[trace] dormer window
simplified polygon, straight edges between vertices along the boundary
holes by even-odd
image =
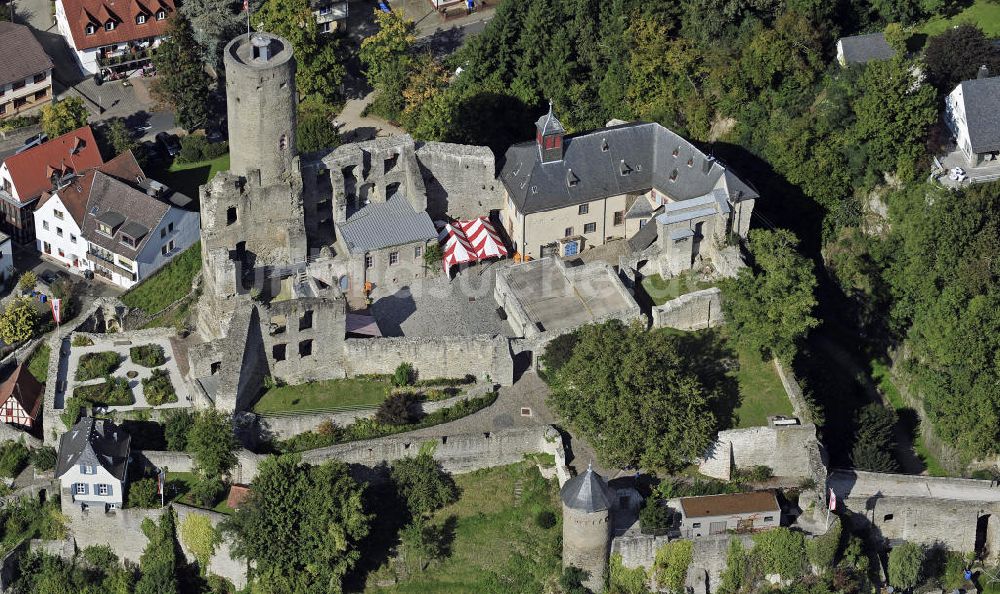
[[[98,226],[99,231],[103,234],[110,236],[113,234],[113,230],[111,226],[110,226],[101,222]]]
[[[92,23],[88,23],[85,29],[86,35],[92,35],[96,33],[96,26]]]
[[[674,182],[677,180],[678,174],[678,172],[675,168],[671,173],[670,178],[669,176],[669,181]]]
[[[139,241],[135,238],[122,232],[121,237],[121,242],[126,245],[133,248],[137,248]]]
[[[609,146],[608,142],[606,138],[602,138],[601,147],[601,151],[604,152],[608,152],[609,148]]]
[[[629,175],[632,171],[632,169],[624,160],[620,160],[620,175],[625,176]]]
[[[694,163],[693,157],[692,157],[688,159],[687,164],[688,168],[693,167],[693,163]]]
[[[679,154],[679,151],[680,147],[677,147],[673,150],[672,155],[675,159]]]
[[[136,24],[140,25],[145,23],[147,19],[145,14],[140,14],[136,16]]]
[[[162,20],[166,19],[166,11],[162,9],[161,9],[157,11],[156,16],[156,20]]]
[[[106,31],[113,31],[115,27],[115,23],[113,20],[109,20],[105,23],[105,27],[104,25]]]

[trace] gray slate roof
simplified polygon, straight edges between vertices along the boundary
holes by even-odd
[[[148,231],[155,229],[171,207],[161,201],[112,176],[96,171],[94,177],[82,230],[83,236],[90,242],[129,259],[135,260],[153,234]],[[126,229],[138,234],[140,227],[148,230],[141,237],[139,243],[135,249],[121,241],[122,231]],[[97,231],[99,221],[117,222],[114,236],[110,237]]]
[[[588,513],[593,513],[610,509],[610,499],[605,480],[589,466],[586,472],[570,479],[563,485],[560,494],[563,504],[570,508]]]
[[[523,213],[542,212],[626,193],[643,193],[654,187],[674,200],[686,200],[705,195],[721,183],[733,201],[758,197],[756,193],[721,164],[672,131],[656,123],[633,122],[566,137],[564,141],[564,159],[542,164],[535,140],[514,145],[506,151],[506,160],[500,177],[518,210]],[[572,186],[567,180],[576,180]]]
[[[72,468],[80,464],[84,464],[103,467],[119,480],[124,480],[130,449],[130,435],[108,420],[84,417],[69,430],[61,436],[55,476],[60,477]]]
[[[962,91],[971,146],[973,153],[1000,151],[1000,76],[988,78],[969,80],[961,83]]]
[[[416,212],[403,195],[397,193],[384,203],[369,204],[355,213],[344,223],[340,226],[340,232],[345,243],[351,253],[362,253],[414,242],[437,239],[437,232],[427,212]]]
[[[890,47],[885,38],[883,32],[846,37],[837,40],[843,51],[843,57],[846,64],[862,64],[872,61],[886,60],[890,59],[895,55],[895,51]]]
[[[9,83],[24,79],[43,72],[53,67],[53,63],[27,26],[6,22],[0,22],[0,86]]]

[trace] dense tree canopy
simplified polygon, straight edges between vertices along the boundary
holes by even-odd
[[[950,93],[957,84],[965,80],[976,78],[980,66],[987,66],[990,76],[1000,75],[1000,50],[983,32],[980,28],[972,24],[961,24],[928,39],[924,52],[924,58],[928,79],[942,94]]]
[[[438,509],[457,500],[458,490],[454,482],[428,452],[421,452],[418,456],[399,460],[392,467],[392,478],[400,494],[406,502],[408,510],[413,518],[428,516]]]
[[[79,128],[87,124],[89,113],[82,99],[78,97],[73,96],[43,106],[41,112],[41,128],[51,139],[61,135]]]
[[[195,39],[195,34],[189,19],[181,12],[171,17],[166,37],[153,55],[153,62],[156,67],[158,76],[153,89],[159,98],[172,106],[175,113],[178,125],[190,131],[203,127],[209,118],[209,77],[205,70],[204,53]]]
[[[589,440],[603,463],[620,467],[633,466],[676,469],[703,454],[713,437],[718,423],[716,409],[724,395],[718,387],[704,383],[681,351],[679,338],[664,331],[648,331],[616,321],[587,326],[577,331],[577,340],[571,357],[554,373],[548,374],[552,387],[551,402],[556,410]]]

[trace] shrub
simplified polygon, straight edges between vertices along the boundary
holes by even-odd
[[[145,478],[128,485],[127,500],[128,507],[137,508],[154,508],[159,506],[160,502],[160,497],[158,493],[158,482],[156,478]]]
[[[803,534],[784,527],[780,527],[754,534],[753,539],[755,543],[752,554],[766,574],[778,574],[784,579],[797,580],[804,574],[807,555]]]
[[[55,449],[47,446],[43,446],[32,450],[30,454],[30,462],[38,471],[48,471],[53,469],[56,465],[57,453]]]
[[[37,276],[34,272],[29,270],[22,273],[19,278],[18,283],[19,288],[25,291],[32,291],[38,282]]]
[[[60,414],[60,418],[67,429],[69,429],[76,423],[80,416],[82,409],[86,407],[88,403],[80,397],[72,396],[65,402],[64,412]]]
[[[209,477],[200,479],[193,484],[189,492],[190,499],[201,507],[212,507],[218,503],[222,496],[225,490],[225,485],[221,479]]]
[[[205,160],[212,160],[221,157],[229,152],[229,146],[227,141],[222,141],[217,143],[210,143],[206,144],[203,150],[203,156]]]
[[[820,572],[825,572],[830,570],[834,567],[836,559],[836,554],[840,546],[841,534],[842,533],[840,519],[836,518],[831,526],[825,534],[807,541],[806,546],[808,558],[811,564]]]
[[[411,385],[415,380],[415,372],[412,364],[403,361],[396,369],[393,375],[393,384],[398,387],[403,387]]]
[[[181,150],[177,158],[178,163],[193,163],[205,160],[205,150],[208,142],[205,136],[201,135],[188,135],[180,138]]]
[[[130,350],[130,357],[133,362],[144,367],[158,367],[164,364],[166,360],[163,347],[157,344],[148,344],[143,346],[132,347]]]
[[[73,397],[99,406],[125,406],[134,404],[135,400],[127,379],[107,376],[104,382],[81,386],[74,389]]]
[[[655,580],[658,585],[670,592],[685,592],[684,587],[689,566],[693,558],[693,543],[689,540],[676,540],[662,545],[657,552],[653,568]]]
[[[412,393],[404,392],[390,394],[379,406],[376,413],[375,419],[379,424],[394,425],[406,425],[415,422],[415,416],[413,409],[416,403],[416,398]]]
[[[191,412],[185,410],[171,411],[166,417],[164,421],[164,431],[167,449],[173,451],[185,451],[187,447],[187,437],[190,430],[194,423],[194,418]]]
[[[103,351],[101,352],[84,354],[80,359],[76,374],[76,381],[84,381],[98,378],[109,374],[119,367],[121,363],[121,359],[118,354],[112,351]]]
[[[773,471],[769,466],[763,465],[757,465],[747,468],[737,469],[736,477],[735,480],[749,482],[762,482],[770,479],[773,475]]]
[[[640,529],[643,534],[662,534],[671,527],[673,518],[673,511],[667,506],[665,501],[657,497],[649,497],[645,501],[639,515]]]
[[[424,263],[427,268],[434,268],[440,265],[443,259],[443,250],[438,242],[432,242],[427,245],[424,251]]]
[[[80,334],[74,334],[71,345],[75,347],[80,347],[91,346],[95,343],[88,337]]]
[[[420,387],[453,386],[458,386],[472,384],[476,382],[476,377],[470,373],[461,378],[441,378],[421,379],[413,382],[413,386]]]
[[[0,445],[0,476],[11,478],[16,477],[27,465],[29,460],[30,454],[27,447],[19,441],[8,441]]]
[[[555,526],[557,522],[557,518],[553,512],[549,510],[540,510],[535,517],[535,522],[537,526],[543,529],[549,529]]]
[[[177,396],[169,376],[168,372],[162,369],[154,369],[149,378],[142,379],[143,392],[146,400],[151,406],[159,406],[163,404],[177,402]]]

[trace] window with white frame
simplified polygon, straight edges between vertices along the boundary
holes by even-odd
[[[64,212],[54,208],[53,213],[56,219],[63,220],[64,218]]]
[[[144,14],[138,14],[136,18],[136,23],[140,25],[145,23],[146,21],[146,15]]]
[[[106,484],[99,484],[98,486],[97,484],[98,490],[98,494],[102,496],[106,496],[110,494],[110,486]]]
[[[48,221],[44,220],[42,222],[42,226],[44,230],[49,230],[49,225]]]
[[[390,265],[394,265],[398,263],[399,256],[398,252],[390,252],[389,257],[389,263]]]
[[[114,21],[110,20],[105,23],[105,30],[107,31],[113,31],[116,25]]]
[[[75,486],[75,493],[78,495],[83,495],[87,493],[87,485],[82,483],[77,483]]]

